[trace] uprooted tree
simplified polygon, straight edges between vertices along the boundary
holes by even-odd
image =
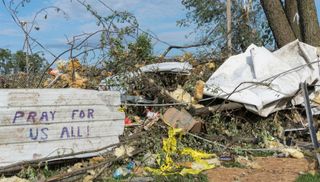
[[[270,26],[276,41],[278,47],[281,47],[290,42],[297,39],[311,45],[316,46],[320,46],[320,32],[315,3],[315,0],[285,0],[282,4],[282,0],[260,0],[262,6],[267,17]]]

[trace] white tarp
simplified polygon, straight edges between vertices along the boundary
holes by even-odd
[[[290,43],[273,53],[263,47],[258,47],[255,45],[250,45],[244,53],[231,57],[225,61],[213,75],[209,79],[206,83],[204,94],[230,100],[236,102],[243,103],[246,108],[251,111],[265,117],[271,113],[285,108],[289,100],[294,105],[303,103],[303,98],[299,93],[299,83],[306,82],[311,85],[319,80],[319,66],[317,52],[317,48],[303,43],[296,40]]]

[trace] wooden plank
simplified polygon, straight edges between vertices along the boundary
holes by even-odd
[[[115,107],[111,106],[110,107],[102,106],[51,106],[37,107],[31,106],[33,107],[14,108],[8,107],[10,108],[0,108],[0,125],[13,125],[11,124],[20,125],[25,125],[47,123],[70,122],[84,121],[88,121],[115,120],[124,118],[123,113],[118,112],[119,107]]]
[[[96,121],[91,123],[85,122],[75,122],[71,124],[67,123],[51,123],[32,125],[27,126],[23,125],[13,126],[4,126],[0,127],[0,144],[28,143],[32,143],[41,141],[44,142],[60,140],[66,140],[84,138],[90,138],[112,136],[117,136],[123,133],[123,129],[122,124],[118,124],[124,121],[122,120],[118,120],[114,121]]]
[[[37,159],[50,156],[59,156],[63,154],[93,150],[109,145],[114,144],[118,142],[118,136],[122,134],[124,129],[124,113],[118,111],[120,104],[120,94],[117,92],[104,92],[91,90],[73,89],[0,89],[0,167],[21,161]],[[85,157],[95,155],[98,153],[90,153],[85,155]]]
[[[5,89],[0,91],[0,107],[19,107],[42,106],[50,106],[57,105],[55,106],[63,105],[68,106],[91,105],[120,105],[120,92],[108,92],[100,93],[94,90],[90,90],[76,89],[71,88],[69,89]]]
[[[0,166],[4,166],[22,161],[45,158],[46,157],[57,156],[89,150],[102,148],[109,145],[119,142],[118,136],[111,136],[107,137],[100,137],[94,141],[92,138],[85,138],[74,140],[71,142],[68,140],[57,141],[43,142],[31,143],[27,145],[22,143],[20,144],[0,145],[0,149],[1,153],[0,158]],[[96,155],[99,153],[87,153],[89,154],[83,154],[75,157],[87,157]]]

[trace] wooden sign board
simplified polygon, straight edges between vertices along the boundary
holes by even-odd
[[[4,166],[22,161],[30,160],[67,154],[98,149],[119,142],[118,136],[122,134],[124,129],[124,113],[118,111],[120,104],[120,93],[114,92],[74,89],[0,89],[0,166]],[[89,153],[80,157],[87,157],[97,154]]]

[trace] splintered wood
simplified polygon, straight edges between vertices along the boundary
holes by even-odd
[[[104,92],[91,90],[71,89],[4,89],[0,91],[0,166],[4,166],[23,161],[55,156],[61,156],[67,154],[98,149],[119,142],[118,136],[122,134],[124,129],[124,113],[118,111],[120,103],[120,94],[117,92]],[[96,155],[98,153],[89,153],[76,157],[86,157]]]

